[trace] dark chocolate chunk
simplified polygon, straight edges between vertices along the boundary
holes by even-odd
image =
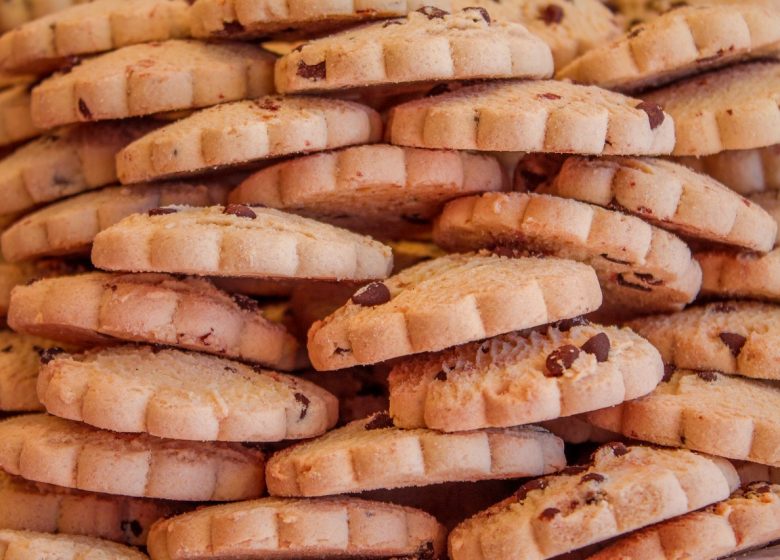
[[[326,78],[326,62],[323,60],[322,62],[310,65],[305,63],[303,60],[299,60],[298,67],[296,72],[298,76],[309,80],[316,81],[322,80]]]
[[[257,218],[257,214],[248,205],[240,204],[228,204],[223,211],[224,214],[237,216],[242,218],[253,219]]]
[[[735,333],[727,332],[722,332],[718,336],[724,344],[728,346],[733,356],[738,357],[747,340],[746,337]]]
[[[645,112],[648,116],[650,126],[653,130],[662,124],[666,118],[662,107],[657,104],[645,101],[644,101],[635,107]]]
[[[78,109],[82,116],[86,119],[92,119],[92,115],[91,111],[83,99],[79,98],[78,103]]]
[[[57,347],[52,347],[43,349],[36,347],[36,350],[39,356],[41,363],[45,365],[52,361],[56,356],[65,352],[63,348]]]
[[[150,216],[155,216],[172,214],[178,212],[177,208],[164,207],[151,209],[146,213]]]
[[[385,284],[381,282],[374,282],[360,289],[351,297],[351,301],[356,304],[365,307],[374,307],[389,302],[391,299],[391,295],[389,290]]]
[[[531,491],[537,490],[541,490],[545,489],[548,485],[547,480],[543,479],[534,479],[524,484],[516,491],[515,496],[519,501],[523,501]]]
[[[437,7],[429,6],[424,6],[416,11],[425,15],[429,20],[436,19],[442,19],[450,13]]]
[[[561,513],[559,509],[555,508],[547,508],[540,514],[539,519],[548,521],[553,519],[560,513]]]
[[[604,481],[605,477],[598,473],[590,473],[582,477],[580,483],[593,482],[600,483]]]
[[[697,376],[701,379],[706,382],[713,382],[717,381],[718,377],[718,373],[711,371],[698,371]]]
[[[391,428],[394,426],[392,419],[387,412],[378,412],[364,425],[364,429],[368,431],[380,429]]]
[[[550,4],[539,9],[538,19],[542,20],[547,26],[560,23],[563,19],[564,15],[564,10],[559,6],[554,4]]]
[[[599,333],[591,338],[582,345],[581,349],[587,353],[594,355],[599,363],[605,362],[609,357],[611,346],[610,339],[606,333]]]
[[[611,443],[606,445],[611,448],[614,455],[618,457],[625,455],[630,451],[623,443],[617,442]]]
[[[472,6],[470,7],[466,7],[461,11],[474,11],[478,12],[482,19],[489,24],[491,23],[491,18],[488,12],[485,8],[481,7],[476,7]]]
[[[580,349],[572,345],[564,345],[549,354],[546,360],[546,369],[544,373],[546,377],[559,377],[563,375],[566,370],[572,366],[580,354]]]
[[[303,394],[299,392],[295,392],[294,395],[295,400],[302,405],[301,411],[299,417],[300,420],[304,419],[307,413],[311,400]]]

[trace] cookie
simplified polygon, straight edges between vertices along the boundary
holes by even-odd
[[[404,103],[391,110],[387,134],[392,144],[412,147],[491,151],[557,152],[602,155],[651,155],[671,153],[675,143],[674,122],[659,106],[591,86],[583,86],[557,81],[510,81],[469,86],[456,91]]]
[[[580,315],[598,308],[603,298],[593,269],[584,264],[559,259],[509,258],[486,254],[462,254],[447,256],[421,263],[403,271],[383,282],[375,282],[357,291],[345,305],[323,320],[314,324],[308,332],[308,349],[311,362],[317,370],[334,370],[361,364],[371,364],[406,355],[439,350],[460,344]]]
[[[118,49],[129,45],[189,37],[189,5],[183,0],[96,0],[86,4],[78,5],[32,21],[8,32],[0,37],[0,69],[9,72],[16,72],[45,74],[58,68],[67,67],[73,64],[73,58]]]
[[[708,176],[695,172],[682,165],[659,159],[641,158],[607,158],[593,159],[574,157],[567,159],[555,179],[541,188],[539,192],[575,199],[635,214],[657,226],[687,237],[763,252],[770,250],[775,244],[777,224],[766,211]]]
[[[122,150],[117,157],[118,175],[122,183],[139,182],[178,174],[202,171],[209,168],[237,164],[300,153],[327,150],[356,144],[373,143],[380,139],[383,125],[377,112],[363,105],[335,99],[304,98],[269,96],[257,100],[228,104],[201,111],[147,135]]]
[[[451,0],[367,0],[334,2],[317,0],[313,1],[287,0],[269,6],[265,0],[196,0],[191,11],[191,29],[193,36],[200,38],[262,38],[272,36],[297,37],[303,35],[315,35],[371,20],[404,16],[424,6],[451,11]]]
[[[434,225],[434,239],[437,244],[451,251],[465,251],[487,248],[528,251],[581,261],[593,266],[597,273],[608,305],[629,305],[641,311],[663,310],[681,308],[696,298],[700,285],[700,270],[687,245],[674,235],[651,225],[638,218],[578,201],[545,195],[515,193],[490,193],[457,199],[447,204]]]
[[[425,6],[403,18],[363,26],[311,41],[279,59],[275,69],[275,88],[281,93],[296,93],[373,86],[389,86],[448,80],[463,80],[509,78],[550,78],[553,72],[553,59],[548,45],[519,24],[493,19],[484,8],[468,8],[451,14],[436,7]]]
[[[673,154],[679,156],[697,156],[708,155],[728,150],[741,150],[771,146],[780,142],[780,109],[777,104],[777,92],[780,87],[780,62],[765,61],[738,65],[683,80],[643,95],[645,102],[659,105],[673,118],[676,131],[676,142]]]
[[[514,496],[465,521],[451,532],[449,538],[449,551],[451,560],[498,560],[511,558],[518,560],[541,560],[578,549],[703,507],[728,497],[738,484],[737,474],[729,461],[695,454],[688,451],[656,449],[615,443],[596,450],[591,466],[571,468],[560,475],[530,481],[521,487]]]
[[[706,173],[742,195],[746,196],[767,190],[780,190],[780,144],[761,148],[727,151],[703,157],[681,157],[676,159],[681,163],[697,171]]]
[[[0,471],[0,529],[24,530],[89,536],[137,546],[145,545],[150,526],[157,520],[186,511],[188,507],[186,503],[114,496],[80,491],[47,484],[37,483],[14,477]]]
[[[89,0],[10,0],[0,5],[0,32],[6,32],[31,20],[40,18],[46,15]]]
[[[605,443],[622,440],[621,435],[594,426],[585,421],[583,417],[579,416],[571,416],[554,419],[542,422],[538,425],[548,430],[560,438],[566,443],[572,444],[595,443]]]
[[[152,216],[135,214],[96,235],[91,258],[97,267],[111,270],[158,271],[202,275],[271,278],[300,278],[346,280],[368,280],[387,277],[393,264],[390,248],[370,238],[309,219],[258,206],[230,205],[201,209],[170,207]]]
[[[651,22],[633,27],[630,31],[615,41],[597,46],[558,71],[556,77],[580,83],[591,84],[618,91],[636,91],[655,86],[659,86],[704,70],[722,67],[738,61],[759,58],[780,51],[780,11],[748,3],[705,6],[685,6],[669,11]]]
[[[14,417],[0,422],[0,467],[9,474],[21,476],[28,480],[82,490],[136,497],[145,497],[187,501],[227,501],[247,499],[262,495],[264,488],[264,458],[261,451],[237,444],[190,442],[158,439],[144,434],[138,435],[119,434],[43,414]]]
[[[46,558],[61,560],[103,560],[107,558],[114,560],[141,560],[148,559],[146,555],[133,548],[108,541],[91,537],[61,534],[57,535],[27,531],[17,531],[3,528],[0,532],[0,548],[3,560],[40,560]]]
[[[421,511],[391,504],[345,497],[333,499],[303,500],[271,498],[247,502],[209,507],[159,522],[151,530],[147,547],[153,560],[213,559],[231,557],[266,559],[293,557],[298,559],[347,558],[391,558],[414,560],[438,560],[445,557],[446,531],[433,517]]]
[[[206,280],[193,278],[180,279],[164,274],[125,275],[95,272],[85,274],[40,280],[29,285],[16,287],[12,294],[8,323],[14,330],[76,344],[106,344],[123,340],[167,345],[259,363],[281,369],[290,369],[298,365],[298,343],[282,326],[268,321],[257,303],[250,298],[231,296],[219,290]]]
[[[151,122],[134,121],[119,123],[95,123],[51,132],[21,147],[0,161],[0,194],[3,198],[2,216],[28,211],[41,204],[50,202],[102,186],[117,182],[115,158],[117,152],[132,141],[153,129],[155,125]]]
[[[448,432],[521,425],[568,416],[607,407],[648,394],[658,385],[664,375],[664,366],[658,351],[647,341],[625,328],[603,327],[579,318],[523,332],[511,333],[445,350],[438,353],[410,357],[396,362],[389,375],[390,397],[390,412],[396,425],[403,428],[425,427]]]
[[[780,302],[780,249],[777,248],[763,255],[753,253],[716,250],[698,251],[695,256],[702,268],[703,274],[701,294],[706,296],[737,297]]]
[[[446,201],[462,195],[488,191],[509,190],[508,180],[496,158],[462,152],[424,150],[383,145],[370,145],[301,157],[270,166],[247,178],[228,198],[231,203],[256,204],[288,211],[379,238],[407,239],[429,235],[432,221]]]
[[[747,197],[750,202],[756,204],[768,213],[776,223],[780,226],[780,190],[769,190],[771,191],[758,192]],[[775,245],[778,245],[778,241],[780,241],[780,232],[779,230],[775,240]]]
[[[46,126],[34,124],[31,115],[31,102],[30,85],[20,85],[0,91],[0,147],[7,146],[38,136]]]
[[[780,466],[780,454],[776,443],[780,437],[780,423],[774,417],[780,402],[780,388],[766,382],[709,371],[676,370],[648,396],[610,408],[588,413],[587,420],[597,426],[632,438],[670,447],[683,447],[732,459],[745,460],[772,466]]]
[[[726,500],[709,506],[704,510],[688,514],[645,529],[616,541],[587,560],[610,560],[625,559],[664,560],[671,558],[692,558],[704,560],[715,560],[734,553],[765,545],[780,538],[780,485],[757,482],[739,489]]]
[[[158,208],[174,204],[198,207],[224,203],[231,186],[219,181],[209,182],[142,184],[132,186],[112,187],[85,193],[51,204],[26,216],[11,226],[0,235],[0,245],[7,260],[13,262],[49,256],[58,256],[88,253],[93,240],[98,233],[134,213],[153,212]]]
[[[233,43],[211,44],[183,40],[172,40],[164,42],[133,45],[86,60],[69,71],[56,74],[34,88],[31,97],[32,120],[36,127],[47,128],[78,122],[118,119],[177,110],[198,108],[241,99],[252,98],[267,94],[273,90],[272,71],[275,57],[256,46]]]
[[[33,261],[14,263],[6,263],[0,254],[0,318],[5,319],[9,308],[12,289],[16,286],[30,282],[36,279],[80,273],[92,269],[91,264],[80,260],[44,259]]]
[[[92,351],[79,355],[60,354],[48,356],[41,367],[37,385],[39,398],[50,414],[118,432],[144,433],[163,438],[200,441],[265,442],[315,437],[334,426],[337,420],[338,404],[335,396],[307,381],[212,356],[144,346],[125,346]]]
[[[780,318],[780,307],[763,303],[727,301],[692,307],[675,314],[644,317],[628,323],[630,327],[649,340],[660,352],[665,362],[681,368],[700,370],[714,370],[726,373],[765,379],[780,379],[780,347],[777,342],[776,325]]]
[[[34,411],[43,410],[43,406],[40,402],[37,395],[36,386],[40,364],[40,353],[51,347],[56,346],[56,342],[36,337],[23,335],[5,329],[0,331],[0,411]]]

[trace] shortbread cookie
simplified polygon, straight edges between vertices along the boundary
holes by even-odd
[[[566,160],[555,179],[541,188],[539,192],[575,199],[632,213],[662,228],[690,237],[757,251],[768,251],[774,246],[778,224],[758,204],[754,204],[710,177],[692,171],[684,166],[660,159],[638,158],[608,158],[593,159],[573,157]]]
[[[153,129],[155,125],[151,122],[137,121],[128,121],[120,123],[99,123],[79,126],[49,133],[27,144],[0,161],[0,195],[3,199],[1,214],[5,215],[28,211],[38,205],[76,194],[102,186],[117,182],[115,158],[117,152],[132,141]]]
[[[266,470],[266,481],[270,495],[310,497],[367,491],[377,489],[427,485],[448,482],[534,477],[558,471],[566,466],[562,441],[545,430],[534,426],[454,434],[443,434],[426,429],[406,430],[393,427],[393,421],[387,413],[380,412],[362,420],[358,420],[318,438],[277,452],[269,459]]]
[[[138,435],[118,434],[47,415],[37,414],[16,417],[0,422],[0,467],[8,473],[30,480],[82,490],[129,496],[191,501],[226,501],[248,499],[262,495],[264,488],[264,457],[260,451],[239,444],[190,442],[158,439],[144,434]]]
[[[258,97],[273,92],[272,75],[274,56],[255,46],[235,43],[207,44],[195,41],[172,40],[159,43],[133,45],[86,60],[66,73],[55,74],[32,90],[32,120],[36,126],[46,128],[78,122],[124,118],[177,110],[198,108],[236,100]]]
[[[679,156],[697,156],[713,154],[726,150],[741,150],[771,146],[780,142],[780,109],[778,105],[778,91],[780,87],[780,62],[767,61],[734,66],[687,79],[643,95],[645,102],[660,105],[673,118],[676,131],[676,142],[673,154]]]
[[[0,529],[25,530],[90,536],[137,546],[145,545],[150,526],[157,520],[190,510],[187,503],[114,496],[80,491],[47,484],[37,483],[14,477],[0,471]]]
[[[112,431],[135,433],[144,432],[154,436],[182,440],[206,441],[267,442],[318,436],[336,424],[339,404],[334,396],[310,382],[216,357],[170,349],[126,346],[93,351],[78,355],[59,354],[47,359],[41,366],[37,387],[39,397],[49,413]]]
[[[3,232],[0,238],[4,259],[13,262],[49,256],[57,256],[88,253],[93,240],[98,233],[134,213],[152,212],[161,207],[174,204],[198,207],[224,203],[231,186],[221,182],[199,183],[180,183],[142,184],[132,186],[112,187],[92,192],[87,192],[68,199],[56,202],[26,216]]]
[[[86,274],[40,280],[30,285],[16,287],[12,294],[8,324],[17,331],[78,344],[105,344],[123,340],[168,345],[260,363],[281,369],[292,369],[297,363],[298,342],[282,326],[268,321],[255,301],[250,298],[231,296],[219,290],[206,280],[191,278],[180,279],[162,274],[125,275],[95,272]]]
[[[468,8],[451,14],[436,7],[425,6],[403,18],[363,26],[309,42],[281,58],[275,67],[275,82],[277,90],[282,93],[325,91],[357,87],[380,86],[449,80],[465,80],[495,78],[550,78],[553,72],[553,57],[547,44],[519,24],[493,19],[484,8]]]
[[[765,56],[780,51],[780,12],[747,2],[732,5],[684,7],[667,12],[652,22],[634,27],[622,37],[610,43],[600,45],[584,54],[559,71],[555,77],[622,91],[635,91],[668,83],[685,76],[728,65],[738,61]]]
[[[333,370],[360,364],[376,363],[400,356],[438,350],[464,343],[576,316],[597,309],[603,300],[594,270],[586,265],[561,259],[509,258],[486,254],[463,254],[447,256],[421,263],[403,271],[383,282],[375,282],[359,289],[345,305],[323,320],[314,324],[308,334],[308,352],[313,365],[317,370]]]
[[[2,560],[40,560],[44,559],[61,560],[103,560],[107,559],[118,560],[144,560],[149,558],[136,549],[109,541],[91,537],[61,534],[57,535],[27,531],[22,531],[3,529],[0,532],[0,551]]]
[[[153,560],[202,560],[232,557],[264,559],[286,558],[307,559],[338,558],[390,558],[414,560],[438,560],[445,557],[446,531],[433,517],[421,511],[391,504],[346,498],[303,500],[271,498],[241,503],[208,507],[156,523],[149,534],[148,549]]]
[[[703,157],[685,157],[677,158],[679,162],[697,171],[706,173],[742,195],[746,196],[767,190],[780,190],[780,143],[769,147],[746,150],[739,150],[727,151]]]
[[[92,270],[91,263],[75,259],[71,260],[53,259],[44,259],[37,261],[33,261],[14,263],[6,263],[0,255],[0,317],[5,318],[9,309],[11,293],[15,286],[28,283],[41,278],[60,276],[81,273]]]
[[[6,32],[29,21],[43,17],[48,14],[65,9],[73,5],[82,3],[90,0],[9,0],[0,4],[0,32]]]
[[[709,371],[678,370],[669,375],[651,395],[610,408],[586,414],[588,421],[602,428],[621,433],[632,438],[672,447],[682,447],[733,459],[746,460],[773,466],[780,466],[780,451],[777,442],[780,438],[780,423],[776,419],[776,412],[780,404],[780,388],[766,382]]]
[[[582,86],[556,81],[511,81],[477,85],[399,105],[391,111],[388,126],[388,136],[392,144],[416,147],[492,151],[512,151],[626,155],[650,155],[671,153],[675,143],[674,121],[657,105],[591,86]]]
[[[36,386],[40,364],[40,354],[57,345],[56,342],[36,337],[19,334],[9,330],[0,330],[0,411],[32,411],[43,410],[43,406],[38,399]]]
[[[246,179],[229,197],[230,203],[259,204],[299,214],[380,238],[413,238],[429,234],[432,221],[446,201],[461,195],[509,189],[508,180],[496,158],[462,152],[424,150],[383,145],[350,147],[339,151],[312,155],[287,161],[264,169]]]
[[[135,214],[98,234],[93,244],[92,259],[97,267],[111,270],[144,271],[160,271],[201,275],[273,278],[300,278],[346,280],[368,280],[387,277],[392,267],[391,249],[373,239],[309,219],[258,206],[229,205],[198,209],[170,207],[152,215]]]
[[[647,447],[628,447],[618,443],[601,447],[594,455],[592,464],[588,467],[574,467],[560,475],[530,481],[520,488],[514,496],[467,520],[452,531],[449,537],[449,552],[451,560],[541,560],[565,553],[698,509],[727,497],[739,485],[736,473],[729,461],[695,454],[688,451],[655,449]]]
[[[566,443],[574,444],[591,443],[605,443],[623,440],[622,435],[599,428],[589,423],[581,416],[569,416],[541,422],[540,426],[548,430],[560,438]]]
[[[664,366],[658,351],[648,342],[627,329],[589,324],[585,319],[576,319],[524,332],[507,334],[483,341],[460,346],[437,353],[410,357],[396,363],[390,373],[390,412],[396,425],[403,428],[426,427],[447,432],[522,425],[603,408],[645,395],[654,390],[664,375]]]
[[[336,99],[268,96],[257,100],[224,105],[201,111],[147,135],[121,151],[117,158],[118,173],[121,183],[131,183],[178,174],[195,172],[214,167],[236,164],[293,154],[326,150],[352,145],[376,142],[381,138],[382,126],[379,114],[364,105]]]
[[[688,514],[648,528],[618,540],[587,560],[615,560],[622,559],[667,560],[671,558],[687,558],[701,560],[715,560],[734,553],[765,545],[780,538],[780,485],[757,482],[739,489],[726,500],[712,505],[701,511]]]
[[[457,199],[447,204],[434,226],[434,239],[438,245],[453,251],[465,251],[488,248],[529,251],[582,261],[594,267],[601,282],[608,305],[636,303],[636,308],[645,311],[681,308],[695,298],[700,288],[700,270],[687,245],[674,235],[651,225],[638,218],[578,201],[551,196],[516,193],[490,193]]]
[[[734,252],[714,250],[697,252],[695,256],[701,265],[703,274],[702,285],[702,294],[707,296],[738,297],[780,302],[780,249],[776,248],[765,255],[747,252]]]
[[[719,302],[706,305],[693,307],[674,314],[645,317],[629,322],[629,326],[646,338],[660,351],[665,362],[682,368],[700,370],[713,370],[750,377],[768,379],[780,379],[780,332],[776,329],[780,322],[780,306],[753,302]]]
[[[30,85],[20,85],[0,91],[0,147],[9,145],[38,136],[46,126],[33,124],[31,113],[31,102]]]
[[[189,37],[189,4],[183,0],[96,0],[86,4],[78,5],[30,22],[4,34],[0,39],[0,69],[11,72],[38,73],[43,74],[55,69],[73,64],[70,57],[90,55],[121,48],[129,45]]]

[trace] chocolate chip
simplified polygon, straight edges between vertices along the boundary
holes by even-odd
[[[434,378],[435,380],[442,381],[447,381],[448,377],[447,373],[443,370],[442,370],[438,372]]]
[[[309,80],[316,81],[322,80],[326,78],[326,63],[324,60],[319,63],[311,65],[307,64],[301,59],[298,64],[298,67],[296,72],[298,76]]]
[[[736,311],[736,307],[728,302],[719,302],[710,306],[710,309],[715,312],[722,313],[731,313]]]
[[[394,426],[393,422],[391,418],[387,412],[379,412],[372,417],[364,426],[364,429],[368,431],[380,429],[391,428]]]
[[[744,493],[746,497],[756,497],[763,494],[767,494],[772,492],[772,488],[768,483],[760,481],[754,481],[744,486]]]
[[[40,362],[45,365],[51,362],[56,356],[65,352],[63,348],[57,347],[53,347],[44,349],[37,347],[35,347],[40,359]]]
[[[223,370],[232,373],[236,373],[238,372],[237,368],[236,368],[232,366],[224,366]]]
[[[549,521],[555,518],[559,514],[561,513],[559,509],[555,508],[547,508],[539,515],[539,519]]]
[[[586,471],[588,467],[579,465],[573,465],[575,466],[570,466],[560,471],[559,475],[571,476],[578,475]]]
[[[701,379],[706,382],[713,382],[717,381],[718,377],[718,373],[711,371],[698,371],[697,376]]]
[[[243,310],[255,312],[259,309],[259,305],[257,301],[250,297],[246,296],[242,294],[232,294],[232,298],[235,303]]]
[[[79,98],[78,103],[78,109],[82,116],[86,119],[92,119],[92,115],[91,111],[83,99]]]
[[[429,20],[438,19],[442,19],[450,13],[437,7],[429,6],[424,6],[416,11],[426,16]]]
[[[563,375],[565,371],[573,365],[581,351],[576,346],[570,345],[564,345],[549,354],[546,360],[546,369],[544,373],[545,377],[559,377]]]
[[[128,535],[128,531],[131,532],[137,539],[143,532],[143,528],[138,520],[124,521],[124,520],[120,522],[120,528],[124,534]]]
[[[178,211],[176,208],[164,207],[157,208],[151,209],[146,213],[150,216],[168,215],[169,214],[177,213]]]
[[[463,11],[477,11],[484,21],[490,24],[491,22],[491,18],[488,12],[485,8],[481,7],[476,7],[472,6],[463,8]]]
[[[13,349],[13,345],[8,345],[5,347],[1,349],[0,352],[4,353],[8,353],[12,351]]]
[[[584,502],[588,505],[592,505],[602,501],[607,497],[603,491],[597,492],[589,492],[586,496]]]
[[[389,290],[385,284],[381,282],[374,282],[364,287],[359,290],[351,297],[351,301],[356,304],[365,307],[374,307],[389,302],[391,299],[391,295]]]
[[[614,456],[619,457],[628,454],[629,450],[623,443],[618,442],[614,442],[606,445],[611,449]]]
[[[303,394],[299,392],[295,392],[294,395],[295,400],[302,405],[301,411],[299,417],[300,420],[304,419],[307,413],[311,400]]]
[[[573,328],[579,326],[586,326],[590,324],[590,321],[586,318],[582,316],[562,320],[552,324],[552,327],[557,329],[562,332],[569,332]]]
[[[735,333],[727,332],[722,332],[718,336],[724,344],[728,346],[733,356],[738,357],[747,340],[746,337]]]
[[[561,99],[561,96],[553,93],[543,93],[541,94],[537,94],[536,97],[537,99],[541,99],[556,100]]]
[[[652,292],[652,288],[641,284],[635,283],[630,281],[625,278],[624,274],[620,273],[616,277],[617,284],[623,287],[639,291],[646,292]]]
[[[548,485],[547,479],[543,479],[538,479],[532,480],[524,484],[516,491],[515,496],[519,501],[523,501],[531,491],[538,490],[544,490]]]
[[[538,19],[542,20],[547,26],[560,23],[564,16],[564,10],[559,6],[554,4],[550,4],[539,9]]]
[[[653,131],[664,122],[665,118],[664,112],[661,106],[657,104],[645,101],[644,101],[635,107],[645,112],[648,116],[650,126]]]
[[[242,218],[253,219],[257,218],[257,214],[248,205],[242,204],[229,204],[224,208],[223,213],[227,215],[233,215]]]
[[[594,355],[599,363],[607,362],[611,347],[610,339],[606,333],[599,333],[591,338],[581,346],[581,349],[587,353]]]
[[[590,473],[582,477],[579,483],[593,482],[600,483],[604,481],[605,477],[598,473]]]
[[[676,371],[676,366],[672,364],[664,364],[664,373],[662,381],[665,382],[669,382]]]

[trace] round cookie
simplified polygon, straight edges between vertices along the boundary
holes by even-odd
[[[0,550],[3,554],[2,558],[9,560],[39,560],[43,559],[70,560],[103,560],[107,558],[114,560],[148,560],[147,556],[136,549],[109,541],[91,537],[62,534],[55,535],[28,531],[17,531],[3,528],[0,532]]]
[[[757,482],[739,489],[726,500],[711,505],[702,511],[690,513],[645,529],[611,543],[603,550],[589,557],[588,560],[614,560],[626,558],[640,558],[644,560],[666,560],[670,558],[693,558],[703,560],[714,560],[742,551],[763,546],[780,538],[780,485]]]
[[[424,427],[449,432],[522,425],[568,416],[607,407],[648,394],[658,385],[664,375],[664,366],[658,351],[648,342],[627,329],[590,324],[582,318],[522,332],[505,334],[482,342],[476,342],[448,349],[438,353],[409,357],[395,363],[389,375],[390,395],[390,412],[396,425],[402,428]]]
[[[89,536],[137,546],[145,546],[150,526],[156,521],[185,511],[190,508],[187,503],[114,496],[80,491],[47,484],[37,483],[14,477],[0,471],[0,529],[24,530]]]
[[[414,560],[438,560],[445,557],[446,530],[431,515],[418,510],[393,504],[343,497],[332,499],[304,500],[269,498],[247,502],[209,507],[159,522],[152,528],[148,543],[149,554],[156,560],[188,560],[195,557],[204,560],[232,557],[254,558],[259,560],[288,557],[299,559],[345,558],[390,558]]]
[[[17,331],[77,344],[107,345],[122,340],[167,345],[259,363],[281,369],[292,369],[299,364],[298,343],[283,326],[267,320],[257,302],[249,298],[229,295],[219,290],[206,280],[193,278],[178,279],[169,275],[157,274],[124,275],[95,272],[86,274],[40,280],[25,286],[19,286],[13,291],[7,324]]]
[[[39,398],[50,414],[116,432],[145,433],[162,438],[202,441],[269,442],[318,436],[336,424],[339,404],[334,396],[310,382],[213,356],[145,346],[124,346],[92,351],[77,355],[59,354],[48,357],[41,367],[37,386]]]
[[[695,454],[688,451],[656,449],[616,443],[602,447],[594,453],[592,465],[571,468],[561,474],[530,481],[521,487],[515,495],[467,520],[454,529],[449,535],[449,555],[452,560],[542,560],[582,548],[661,521],[687,513],[728,497],[739,484],[733,466],[727,461]]]
[[[248,499],[262,495],[264,488],[264,458],[261,451],[237,444],[192,442],[159,439],[144,434],[136,435],[119,434],[43,414],[14,417],[0,422],[0,467],[8,473],[33,481],[89,491],[135,497],[145,497],[187,501],[228,501]]]
[[[278,60],[275,70],[275,84],[279,93],[297,93],[374,86],[390,86],[447,80],[460,80],[522,78],[538,79],[552,77],[553,59],[548,45],[519,24],[493,19],[484,8],[468,8],[451,14],[436,7],[425,6],[408,14],[406,18],[374,23],[308,42]]]
[[[694,300],[699,290],[701,272],[687,245],[674,235],[650,225],[638,218],[578,201],[545,195],[514,193],[489,193],[479,196],[464,197],[448,203],[434,225],[434,239],[437,244],[451,251],[466,251],[484,248],[497,248],[502,251],[529,251],[582,261],[594,267],[601,283],[606,303],[611,307],[629,307],[643,312],[679,309]]]
[[[311,362],[317,370],[335,370],[355,365],[376,363],[400,356],[439,350],[460,344],[580,315],[599,308],[602,298],[594,269],[580,263],[558,259],[510,258],[487,254],[460,254],[442,257],[421,263],[398,273],[384,282],[375,282],[357,291],[345,305],[323,320],[314,324],[308,332],[308,349]]]
[[[28,211],[39,205],[109,184],[117,182],[115,158],[117,152],[132,141],[151,131],[155,126],[153,122],[134,121],[118,123],[95,123],[51,132],[19,148],[0,162],[0,193],[3,198],[2,216]]]
[[[591,84],[618,91],[635,91],[665,84],[686,76],[699,73],[703,70],[721,67],[739,61],[767,56],[780,50],[780,11],[745,2],[741,4],[702,6],[683,6],[665,13],[651,22],[633,27],[630,31],[615,41],[597,46],[558,71],[556,77],[580,83]]]
[[[41,278],[67,275],[85,272],[92,269],[91,264],[86,262],[75,260],[47,259],[16,263],[6,263],[0,254],[0,317],[5,318],[9,309],[11,293],[15,286],[25,284]]]
[[[8,72],[45,74],[58,68],[67,67],[73,64],[73,57],[80,57],[117,49],[129,45],[178,38],[189,37],[189,5],[183,0],[95,0],[86,4],[76,5],[27,23],[2,35],[0,39],[0,69]]]
[[[379,144],[355,147],[293,159],[265,168],[246,179],[228,197],[229,202],[272,207],[306,216],[379,238],[411,239],[430,235],[431,222],[446,201],[459,196],[487,191],[508,190],[508,180],[496,158],[459,152],[423,150]]]
[[[17,27],[29,21],[43,17],[46,15],[89,0],[9,0],[0,4],[0,32],[5,32]]]
[[[98,191],[88,192],[51,204],[22,218],[3,232],[0,238],[4,258],[11,262],[34,259],[40,257],[84,254],[89,252],[92,242],[98,233],[134,213],[153,212],[158,208],[174,204],[198,207],[224,203],[231,186],[220,181],[207,183],[168,183],[110,187]]]
[[[447,482],[521,478],[544,475],[564,469],[566,463],[562,441],[545,430],[534,426],[454,434],[443,434],[427,429],[406,430],[393,427],[393,421],[387,413],[380,412],[367,418],[355,421],[316,439],[293,446],[276,453],[269,459],[266,469],[266,482],[270,495],[311,497],[413,486],[425,486]]]
[[[126,147],[117,156],[118,177],[122,183],[130,183],[201,171],[215,167],[239,164],[288,155],[325,150],[379,141],[382,133],[382,124],[379,114],[364,105],[336,99],[268,96],[260,99],[223,105],[200,111],[149,134]]]
[[[780,87],[780,61],[765,61],[738,65],[683,80],[643,95],[646,102],[658,104],[673,118],[676,131],[676,143],[672,154],[678,156],[697,156],[708,155],[728,150],[741,150],[771,146],[780,142],[780,109],[777,104]]]
[[[671,447],[682,447],[732,459],[751,461],[776,467],[780,465],[780,456],[776,443],[780,437],[780,424],[775,417],[780,403],[780,389],[775,385],[753,379],[707,371],[676,370],[665,378],[652,394],[611,408],[588,413],[587,420],[598,427],[623,434],[631,438]]]
[[[48,128],[78,122],[126,118],[164,112],[205,107],[231,101],[261,96],[273,91],[272,74],[275,57],[258,47],[234,43],[206,44],[195,41],[172,40],[164,42],[133,45],[86,60],[66,73],[58,73],[33,88],[31,100],[32,121],[37,127]]]
[[[309,219],[267,208],[238,205],[200,209],[169,207],[152,216],[137,214],[128,217],[97,235],[93,243],[92,260],[97,267],[111,270],[154,271],[216,276],[349,280],[368,280],[387,277],[392,267],[391,249],[373,239]]]
[[[757,204],[752,203],[710,177],[692,171],[684,166],[660,159],[641,158],[607,158],[593,159],[572,157],[565,160],[557,177],[536,191],[582,201],[635,214],[659,227],[688,237],[756,251],[768,251],[774,246],[777,229],[777,222]]]
[[[506,81],[464,87],[455,91],[412,101],[394,107],[390,113],[387,135],[392,144],[415,147],[488,151],[513,151],[567,153],[603,155],[651,155],[671,153],[675,143],[674,122],[659,106],[595,87],[578,85],[557,81]]]
[[[742,195],[746,196],[767,190],[780,190],[780,143],[768,147],[745,150],[738,150],[726,151],[702,157],[684,157],[676,158],[679,162],[699,172],[706,173]]]
[[[681,368],[700,370],[714,370],[725,373],[764,379],[780,379],[780,335],[776,327],[780,322],[780,307],[771,304],[732,301],[692,307],[674,314],[643,317],[632,321],[628,325],[651,342],[660,352],[665,362]]]
[[[46,126],[33,123],[31,113],[31,97],[29,85],[19,85],[0,91],[0,147],[8,146],[38,136]]]
[[[780,247],[762,255],[745,252],[739,253],[715,250],[699,251],[695,256],[701,265],[703,273],[702,294],[706,296],[737,297],[780,302]]]

